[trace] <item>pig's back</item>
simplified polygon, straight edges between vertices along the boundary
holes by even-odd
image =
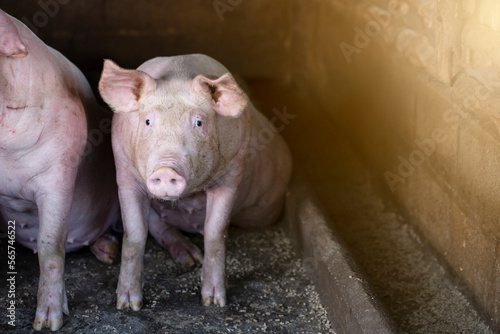
[[[159,79],[161,78],[165,80],[172,79],[183,79],[190,80],[200,74],[210,77],[219,77],[224,74],[229,72],[224,66],[211,57],[201,54],[191,54],[187,55],[167,57],[157,57],[147,61],[141,65],[138,69],[148,74],[155,79]]]
[[[252,116],[252,132],[248,158],[245,168],[244,176],[235,205],[233,212],[234,224],[245,227],[265,226],[275,222],[282,210],[286,187],[291,176],[292,166],[291,155],[288,146],[271,123],[250,103],[249,110]]]

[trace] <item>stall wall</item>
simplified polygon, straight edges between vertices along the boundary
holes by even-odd
[[[0,0],[0,8],[22,21],[47,43],[63,53],[85,72],[102,69],[103,57],[116,60],[120,65],[135,69],[143,62],[153,57],[193,53],[205,53],[219,60],[229,68],[248,78],[277,79],[289,68],[286,55],[286,46],[288,38],[289,14],[289,5],[287,1],[242,0],[221,1],[191,0],[190,1],[162,0],[137,1],[131,0],[40,0],[36,1]]]
[[[341,124],[358,148],[380,182],[381,189],[395,199],[417,228],[426,243],[435,249],[481,308],[496,325],[500,326],[500,232],[498,195],[500,188],[500,136],[499,132],[500,108],[499,93],[500,81],[498,77],[500,34],[499,17],[500,1],[353,1],[331,0],[308,2],[296,0],[293,7],[294,23],[292,27],[293,82],[311,91],[327,112],[325,116]]]

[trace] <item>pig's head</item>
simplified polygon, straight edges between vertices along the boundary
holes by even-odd
[[[107,104],[117,113],[125,126],[121,127],[119,131],[131,133],[120,133],[120,138],[132,138],[131,162],[139,173],[149,192],[158,199],[173,200],[204,188],[221,176],[239,151],[245,135],[245,127],[240,117],[247,105],[249,99],[238,86],[232,76],[228,73],[216,78],[202,75],[184,76],[166,76],[159,78],[153,78],[143,71],[123,69],[107,59],[105,63],[99,86],[100,93]]]
[[[0,9],[0,55],[5,56],[18,58],[22,58],[28,55],[27,47],[23,42],[15,25],[9,16],[4,12]]]

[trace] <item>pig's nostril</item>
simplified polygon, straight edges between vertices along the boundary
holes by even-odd
[[[160,197],[175,197],[180,196],[183,192],[186,186],[186,182],[184,178],[177,173],[176,171],[169,167],[161,167],[153,172],[153,173],[148,180],[148,187],[150,192],[154,195]]]

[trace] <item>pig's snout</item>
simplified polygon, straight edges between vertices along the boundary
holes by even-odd
[[[169,167],[161,167],[153,172],[149,177],[147,181],[147,186],[150,192],[155,196],[160,198],[171,197],[177,197],[182,194],[186,187],[186,180],[173,169]]]

